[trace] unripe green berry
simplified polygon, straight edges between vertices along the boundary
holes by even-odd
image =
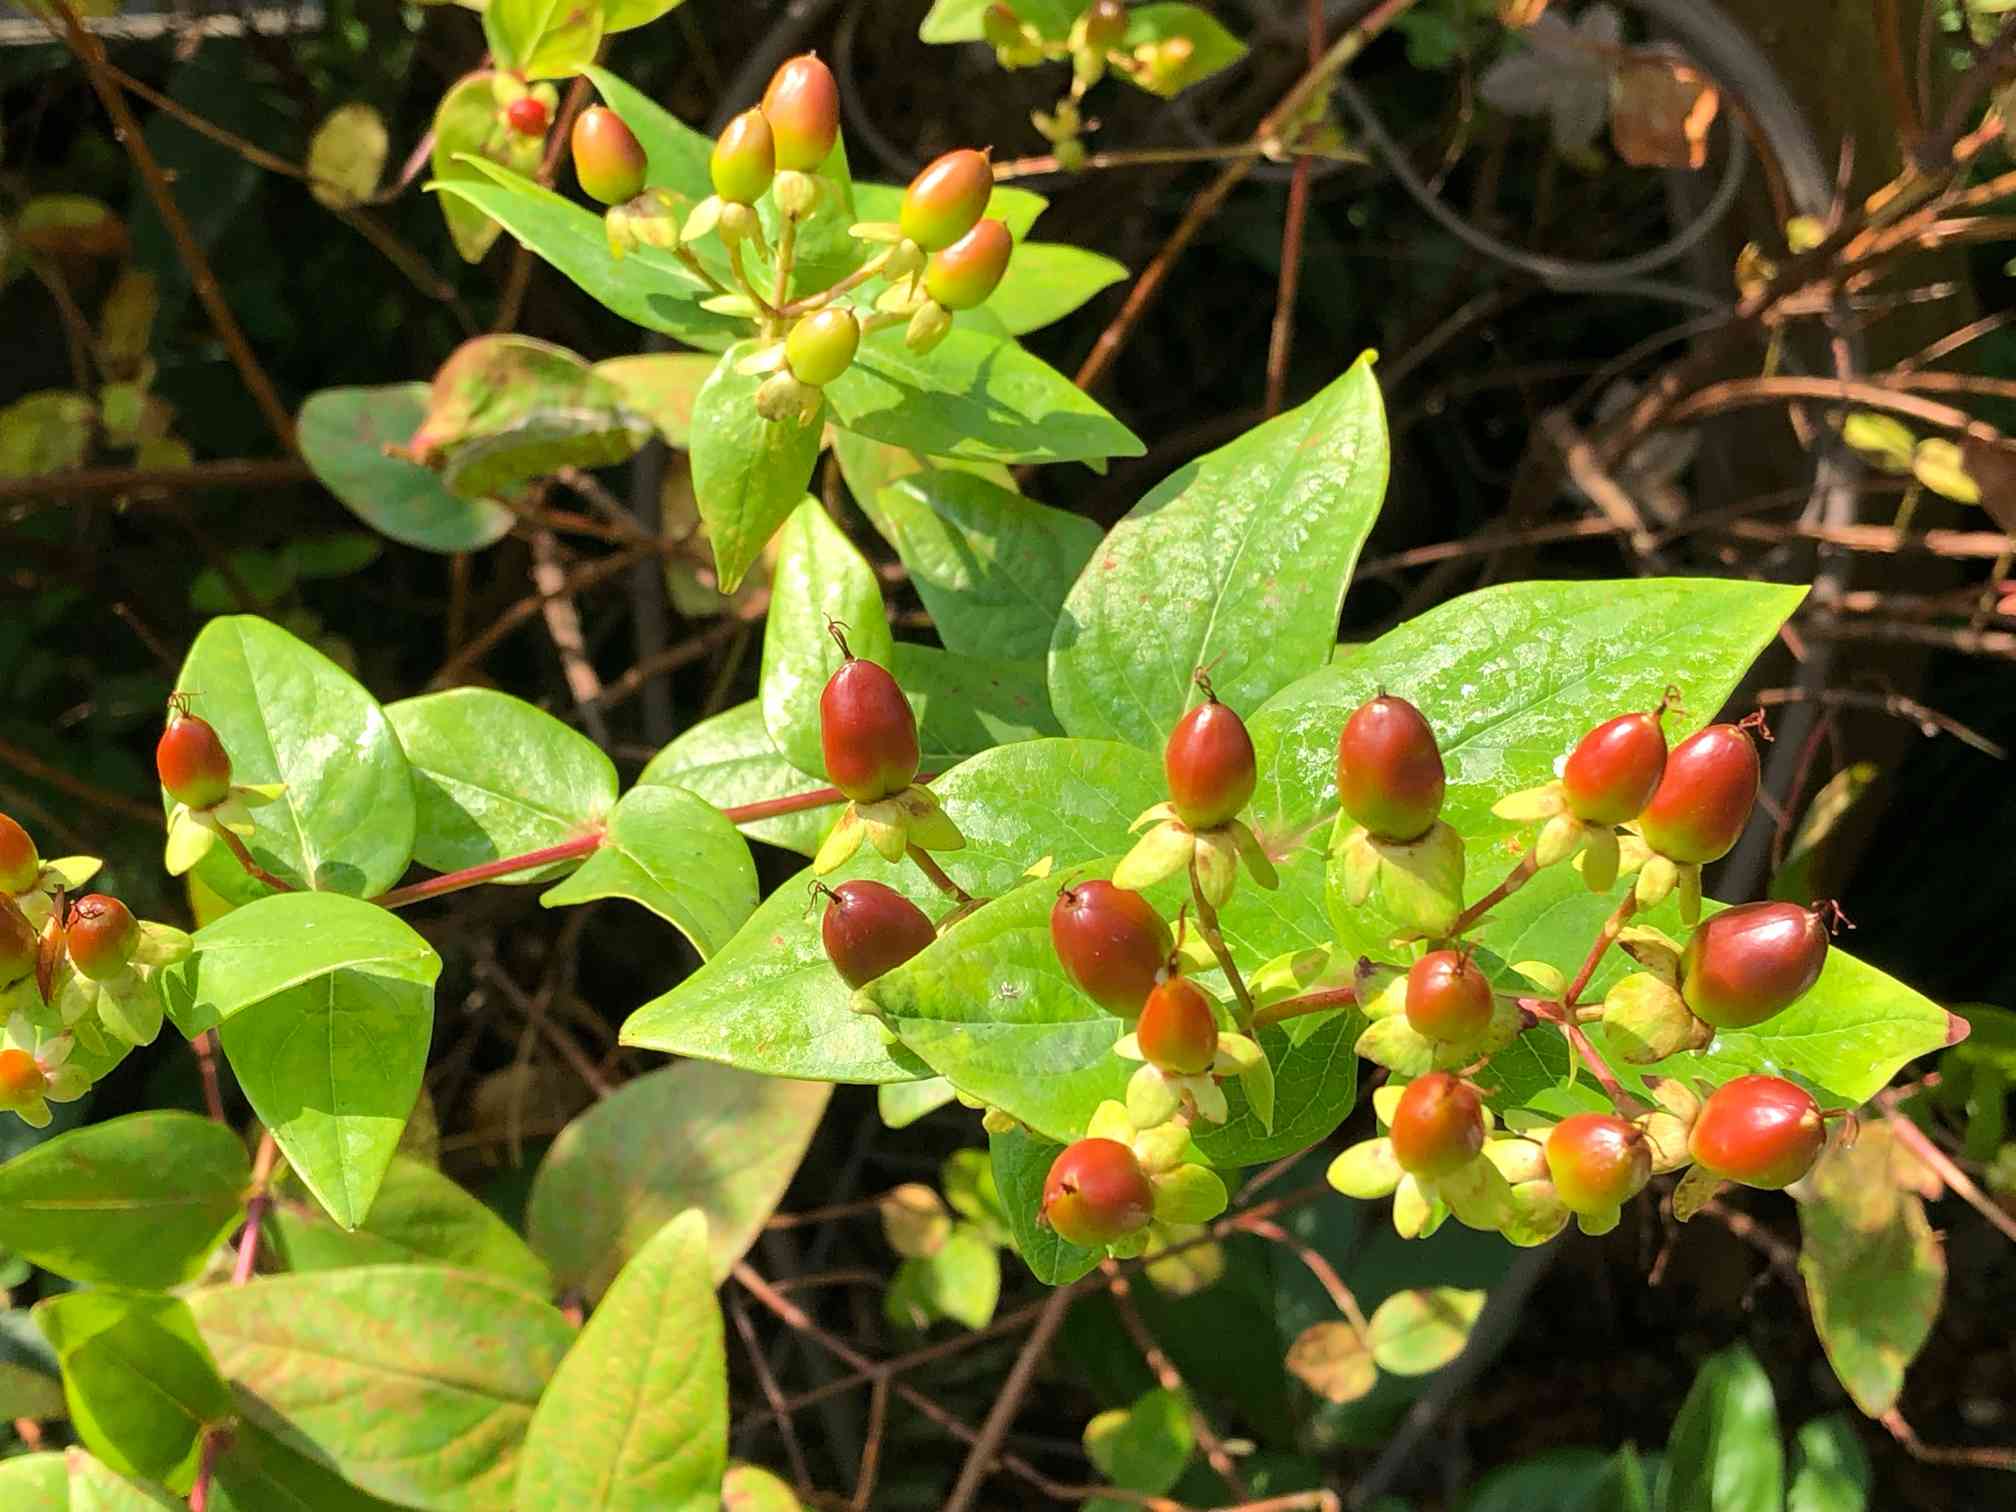
[[[1756,800],[1761,774],[1756,748],[1746,731],[1733,724],[1716,724],[1703,729],[1676,746],[1669,755],[1660,784],[1639,818],[1639,827],[1648,845],[1655,851],[1681,864],[1704,864],[1722,858],[1740,838]]]
[[[1588,824],[1619,825],[1639,816],[1658,788],[1667,761],[1667,743],[1656,713],[1635,713],[1612,718],[1585,735],[1568,757],[1562,772],[1563,791],[1571,813]]]
[[[786,358],[792,374],[803,382],[820,388],[839,377],[853,363],[860,341],[860,326],[852,310],[841,306],[829,306],[806,317],[793,328],[786,339]]]
[[[1151,989],[1136,1027],[1137,1043],[1146,1060],[1163,1071],[1178,1075],[1198,1075],[1210,1069],[1216,1056],[1219,1032],[1209,998],[1187,978],[1173,975]]]
[[[1825,1125],[1815,1101],[1804,1089],[1778,1077],[1756,1074],[1736,1078],[1715,1091],[1704,1104],[1690,1131],[1688,1149],[1694,1161],[1714,1176],[1758,1189],[1779,1190],[1800,1179],[1810,1170],[1825,1143]]]
[[[937,303],[952,311],[976,308],[992,296],[1004,276],[1013,252],[1013,235],[1002,221],[984,218],[955,243],[931,255],[924,272],[924,286]]]
[[[1173,948],[1170,928],[1144,897],[1099,878],[1076,883],[1061,890],[1050,917],[1051,943],[1066,974],[1079,989],[1109,1012],[1130,1020],[1141,1012]]]
[[[820,700],[822,747],[829,781],[851,800],[866,803],[892,796],[911,785],[920,760],[916,723],[913,711],[895,679],[878,664],[850,656],[828,681]]]
[[[1432,729],[1417,709],[1406,700],[1381,693],[1354,712],[1340,732],[1336,773],[1340,801],[1346,813],[1376,837],[1395,842],[1413,841],[1425,834],[1438,819],[1446,787],[1446,770]]]
[[[46,1076],[33,1056],[20,1048],[0,1049],[0,1106],[14,1107],[45,1094],[48,1085]]]
[[[1481,1100],[1475,1089],[1447,1072],[1431,1072],[1408,1084],[1396,1106],[1389,1133],[1395,1157],[1404,1171],[1430,1181],[1453,1174],[1479,1155],[1487,1138]]]
[[[760,107],[773,135],[775,166],[781,170],[815,171],[824,163],[839,137],[840,105],[836,81],[828,66],[809,52],[784,62],[772,77]]]
[[[828,958],[849,986],[857,989],[903,964],[935,940],[935,928],[920,908],[895,890],[876,881],[858,880],[843,883],[827,891],[828,904],[821,922],[822,943]]]
[[[776,151],[773,131],[762,110],[754,107],[739,114],[724,128],[717,140],[710,159],[710,174],[717,196],[730,203],[752,205],[768,190],[776,172]]]
[[[604,204],[618,204],[634,198],[643,189],[648,165],[646,152],[632,131],[614,111],[597,105],[582,112],[576,120],[571,135],[571,147],[577,179],[585,193]]]
[[[25,830],[9,816],[0,813],[0,893],[12,894],[26,892],[34,886],[40,874],[41,862],[34,842]]]
[[[972,149],[958,149],[941,156],[920,172],[907,189],[898,214],[903,234],[930,252],[950,247],[975,226],[984,213],[994,186],[993,169],[986,153]]]
[[[72,963],[83,976],[95,981],[116,977],[127,968],[140,941],[139,924],[123,903],[106,895],[92,893],[74,904],[64,930]]]
[[[1769,1020],[1805,994],[1819,978],[1829,949],[1828,933],[1818,911],[1783,902],[1761,902],[1731,908],[1703,921],[1689,938],[1681,961],[1681,993],[1694,1015],[1718,1029],[1745,1029]]]
[[[180,703],[172,704],[169,717],[156,749],[157,775],[172,799],[194,809],[208,808],[222,801],[230,792],[232,763],[213,727],[204,720],[187,712]]]
[[[1410,1026],[1427,1038],[1457,1044],[1478,1038],[1490,1025],[1494,1010],[1494,998],[1488,978],[1475,962],[1453,949],[1433,950],[1414,962],[1409,971],[1405,995],[1405,1013]]]
[[[1221,825],[1235,817],[1251,798],[1257,782],[1256,753],[1243,721],[1232,709],[1213,698],[1186,713],[1169,735],[1164,752],[1165,779],[1177,816],[1191,829],[1206,829]]]
[[[1565,1119],[1550,1132],[1544,1147],[1549,1173],[1559,1198],[1571,1212],[1595,1216],[1614,1211],[1644,1188],[1652,1173],[1652,1147],[1642,1131],[1614,1115],[1582,1112]]]
[[[36,966],[38,950],[38,938],[33,928],[16,907],[0,901],[0,992],[33,974]]]
[[[1077,1141],[1058,1154],[1046,1178],[1039,1219],[1067,1242],[1084,1247],[1099,1247],[1118,1241],[1146,1227],[1153,1215],[1153,1188],[1131,1148],[1112,1139],[1090,1138]]]

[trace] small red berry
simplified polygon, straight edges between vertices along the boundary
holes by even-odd
[[[1414,1030],[1434,1040],[1460,1043],[1477,1038],[1489,1027],[1494,1011],[1493,993],[1485,973],[1471,960],[1449,948],[1429,952],[1410,966],[1405,996],[1405,1014]]]
[[[1568,806],[1576,817],[1589,824],[1617,826],[1639,816],[1657,789],[1667,761],[1667,742],[1656,712],[1621,715],[1603,723],[1584,736],[1567,759],[1561,779]]]
[[[910,786],[918,768],[920,756],[915,716],[897,681],[883,667],[850,654],[826,685],[820,700],[822,746],[828,778],[846,797],[864,804],[892,796]]]
[[[1050,918],[1051,939],[1061,965],[1075,985],[1104,1009],[1129,1020],[1140,1013],[1172,951],[1172,935],[1166,923],[1141,895],[1097,878],[1077,883],[1061,891]]]
[[[167,723],[156,749],[157,775],[171,798],[193,809],[208,808],[222,801],[229,793],[232,775],[231,760],[213,727],[178,704],[171,705]]]
[[[1395,1157],[1404,1170],[1420,1178],[1434,1179],[1450,1175],[1479,1155],[1487,1136],[1481,1101],[1476,1090],[1449,1073],[1431,1072],[1408,1084],[1397,1105],[1389,1131]]]
[[[1805,1176],[1825,1144],[1825,1126],[1814,1098],[1795,1084],[1773,1076],[1754,1074],[1736,1078],[1718,1089],[1704,1103],[1689,1135],[1689,1152],[1696,1163],[1714,1176],[1764,1190],[1780,1190]]]
[[[1676,746],[1669,755],[1661,782],[1648,805],[1639,816],[1640,829],[1650,848],[1678,863],[1704,864],[1719,859],[1734,846],[1750,816],[1759,788],[1760,762],[1750,735],[1734,724],[1716,724],[1705,728]]]
[[[973,228],[985,212],[994,184],[993,170],[986,153],[972,149],[960,149],[944,154],[923,169],[907,188],[898,216],[903,234],[930,252],[950,247]]]
[[[47,1087],[46,1076],[32,1055],[18,1048],[0,1049],[0,1105],[13,1105],[43,1094]]]
[[[1040,1219],[1068,1242],[1085,1247],[1102,1247],[1144,1228],[1153,1216],[1153,1189],[1130,1147],[1117,1141],[1098,1137],[1078,1140],[1056,1156],[1046,1180],[1040,1208]]]
[[[1216,1056],[1219,1032],[1209,998],[1187,978],[1172,975],[1151,990],[1141,1011],[1136,1030],[1138,1046],[1146,1060],[1163,1071],[1178,1075],[1197,1075],[1209,1070]]]
[[[850,987],[859,988],[903,964],[936,940],[934,925],[921,909],[894,889],[875,881],[856,879],[826,890],[828,901],[820,929],[827,957]]]
[[[806,317],[793,327],[786,340],[786,356],[791,375],[802,383],[821,388],[841,376],[852,363],[857,352],[861,334],[859,322],[850,309],[835,306],[820,310]]]
[[[1652,1154],[1649,1141],[1642,1132],[1618,1116],[1584,1112],[1563,1120],[1548,1135],[1544,1149],[1550,1176],[1561,1201],[1572,1213],[1602,1215],[1622,1205],[1644,1188],[1651,1176]]]
[[[39,942],[36,932],[19,910],[10,903],[0,902],[0,991],[8,988],[33,974],[37,965]]]
[[[28,891],[34,886],[40,874],[41,862],[33,840],[23,828],[9,816],[0,813],[0,893],[19,893]]]
[[[1164,762],[1167,787],[1179,818],[1192,829],[1208,829],[1234,818],[1251,798],[1256,786],[1256,761],[1254,747],[1242,720],[1233,710],[1212,697],[1183,716],[1165,743]]]
[[[734,117],[717,138],[710,160],[710,173],[714,189],[722,201],[751,205],[769,189],[777,168],[773,130],[761,109],[751,108]]]
[[[139,926],[130,911],[118,900],[102,894],[90,894],[73,905],[65,929],[71,960],[81,974],[94,981],[117,976],[130,962],[139,942]]]
[[[923,274],[925,289],[938,304],[952,311],[972,309],[984,303],[995,292],[1005,274],[1013,252],[1013,235],[1002,221],[985,218],[955,242],[930,256]]]
[[[1681,992],[1693,1014],[1718,1029],[1744,1029],[1763,1022],[1791,1005],[1815,984],[1824,966],[1830,941],[1819,912],[1783,902],[1761,902],[1731,908],[1704,921],[1689,938],[1681,961]]]
[[[1401,842],[1416,840],[1432,827],[1440,813],[1446,786],[1446,771],[1432,728],[1416,708],[1404,699],[1380,694],[1355,711],[1340,732],[1336,774],[1340,801],[1347,815],[1378,838]]]
[[[510,128],[519,134],[530,137],[544,136],[550,121],[550,114],[545,103],[533,95],[527,94],[514,99],[505,108],[505,119]]]
[[[577,179],[585,193],[605,204],[621,204],[634,198],[644,189],[648,163],[646,152],[628,125],[612,110],[597,105],[582,112],[572,128],[571,147]]]
[[[790,59],[778,68],[764,94],[761,109],[771,128],[775,145],[775,165],[778,170],[815,171],[824,163],[839,136],[840,104],[836,81],[828,66],[811,53]]]

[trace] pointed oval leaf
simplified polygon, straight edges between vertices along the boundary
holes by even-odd
[[[819,422],[769,421],[756,411],[755,395],[765,378],[738,372],[738,364],[758,347],[751,341],[730,348],[703,386],[695,403],[690,439],[694,495],[714,549],[721,592],[732,593],[777,530],[803,501],[822,442]]]
[[[246,1416],[240,1416],[217,1460],[206,1512],[400,1512],[393,1505],[355,1487],[328,1468],[287,1444],[278,1434]],[[241,1411],[257,1411],[253,1403],[241,1401]]]
[[[310,396],[300,411],[297,434],[303,456],[318,478],[353,514],[392,540],[443,554],[483,549],[508,533],[517,517],[495,500],[463,498],[449,492],[435,472],[384,450],[389,445],[403,445],[425,418],[427,385],[415,382],[382,386],[325,389]]]
[[[1779,1512],[1784,1503],[1784,1469],[1775,1399],[1770,1380],[1747,1347],[1739,1344],[1710,1357],[1701,1367],[1675,1421],[1658,1478],[1657,1505],[1672,1509],[1701,1508],[1721,1512]]]
[[[1370,1318],[1367,1341],[1378,1368],[1400,1375],[1421,1375],[1440,1369],[1460,1355],[1488,1296],[1484,1291],[1445,1287],[1401,1291],[1383,1301]]]

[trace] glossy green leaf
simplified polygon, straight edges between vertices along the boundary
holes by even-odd
[[[1775,1400],[1770,1381],[1748,1348],[1739,1344],[1710,1357],[1700,1368],[1672,1429],[1659,1479],[1656,1501],[1667,1512],[1781,1512],[1784,1496],[1784,1470]]]
[[[485,69],[461,76],[443,94],[434,116],[431,162],[435,185],[447,191],[438,201],[458,254],[468,263],[480,263],[499,234],[500,224],[485,213],[480,203],[465,203],[461,190],[486,186],[482,156],[507,141],[493,85],[496,75]]]
[[[1324,1018],[1298,1036],[1290,1025],[1265,1029],[1257,1037],[1274,1071],[1274,1106],[1271,1127],[1253,1110],[1241,1081],[1228,1078],[1222,1085],[1228,1101],[1228,1120],[1222,1125],[1199,1123],[1193,1129],[1194,1140],[1207,1161],[1224,1170],[1276,1160],[1318,1143],[1334,1131],[1357,1103],[1358,1057],[1353,1048],[1367,1021],[1355,1013],[1347,1012]]]
[[[189,1304],[227,1377],[258,1401],[299,1448],[368,1493],[426,1512],[492,1512],[509,1507],[523,1438],[540,1394],[575,1337],[559,1311],[507,1282],[465,1271],[429,1266],[374,1266],[304,1275],[274,1277],[196,1292]]]
[[[949,1081],[941,1077],[928,1077],[920,1080],[885,1084],[877,1088],[878,1113],[885,1126],[893,1130],[906,1128],[955,1100],[956,1092]]]
[[[674,1217],[692,1207],[706,1214],[714,1275],[720,1280],[754,1240],[785,1191],[823,1114],[830,1091],[826,1085],[759,1076],[694,1060],[658,1070],[627,1084],[568,1125],[554,1141],[535,1178],[528,1213],[530,1243],[552,1266],[557,1284],[596,1297],[609,1287],[618,1270]]]
[[[1009,660],[949,652],[909,643],[895,645],[892,669],[917,714],[922,770],[940,773],[975,755],[1000,745],[1063,734],[1050,708],[1041,659]]]
[[[1383,1301],[1370,1317],[1367,1340],[1379,1369],[1400,1375],[1423,1375],[1442,1368],[1462,1353],[1487,1298],[1486,1292],[1449,1287],[1401,1291]]]
[[[59,1452],[41,1452],[0,1460],[0,1502],[12,1512],[70,1512],[69,1471],[66,1456]]]
[[[182,1111],[135,1113],[57,1136],[0,1165],[0,1245],[67,1279],[133,1287],[167,1287],[189,1282],[240,1217],[250,1182],[250,1167],[241,1141],[228,1127]]]
[[[616,803],[619,783],[615,765],[594,742],[546,712],[507,694],[470,686],[426,695],[389,705],[385,712],[400,740],[413,773],[417,810],[415,860],[437,871],[448,872],[561,844],[601,826]],[[556,872],[549,868],[504,879],[516,883],[549,880]]]
[[[528,1431],[514,1505],[521,1512],[565,1508],[588,1512],[719,1512],[729,1430],[722,1317],[715,1296],[705,1215],[690,1210],[664,1225],[618,1273],[542,1397]]]
[[[745,841],[715,807],[682,788],[655,785],[632,789],[613,808],[602,844],[581,867],[540,897],[542,905],[551,908],[618,896],[636,902],[680,929],[704,959],[714,954],[734,935],[757,905],[756,873]]]
[[[959,470],[924,470],[903,479],[876,495],[876,523],[900,555],[948,650],[1002,658],[1040,657],[1047,653],[1070,583],[1078,577],[1100,543],[1100,531],[1092,521],[1036,503],[985,479]]]
[[[67,1454],[69,1474],[69,1512],[181,1512],[182,1503],[157,1486],[142,1484],[118,1474],[82,1450],[72,1449]],[[229,1512],[223,1503],[213,1501],[219,1512]]]
[[[657,754],[638,779],[639,785],[681,786],[723,809],[811,791],[822,784],[801,771],[781,754],[769,736],[760,702],[753,699],[694,725]],[[745,835],[811,856],[835,816],[834,803],[769,818],[745,821],[738,826]]]
[[[613,34],[645,25],[678,8],[686,0],[605,0],[604,9],[605,32]]]
[[[1218,697],[1250,718],[1263,701],[1329,661],[1344,591],[1384,494],[1388,458],[1383,407],[1369,359],[1362,359],[1318,396],[1173,474],[1142,499],[1096,551],[1066,599],[1050,650],[1050,687],[1057,714],[1069,732],[1157,747],[1197,696],[1191,674],[1208,664]]]
[[[613,358],[594,364],[595,373],[620,389],[628,406],[648,417],[667,444],[682,451],[689,446],[692,418],[699,391],[716,366],[716,359],[707,353],[665,352]]]
[[[1016,247],[1002,282],[981,308],[998,318],[1011,334],[1019,335],[1045,327],[1069,315],[1104,290],[1130,277],[1127,267],[1111,258],[1076,247],[1057,243],[1022,243]]]
[[[692,422],[691,457],[695,498],[713,546],[721,592],[732,592],[760,555],[765,545],[803,500],[821,446],[819,421],[766,420],[755,410],[755,395],[765,378],[736,371],[738,363],[756,349],[754,342],[731,347],[703,386],[696,401]]]
[[[207,1512],[399,1512],[392,1504],[359,1489],[328,1468],[283,1441],[286,1426],[277,1424],[271,1429],[249,1416],[240,1417],[217,1460]],[[254,1402],[241,1400],[240,1407],[247,1415],[259,1411]]]
[[[1073,1245],[1037,1222],[1043,1189],[1050,1168],[1064,1147],[1020,1127],[1003,1134],[989,1135],[993,1174],[1010,1224],[1014,1246],[1038,1281],[1048,1285],[1066,1285],[1092,1271],[1103,1257],[1103,1251]]]
[[[1008,338],[959,327],[921,358],[904,347],[902,330],[886,330],[864,340],[854,364],[825,390],[839,424],[867,436],[929,455],[1013,463],[1103,459],[1141,455],[1145,448],[1131,432],[1061,374]]]
[[[403,446],[425,418],[428,386],[418,382],[382,386],[326,389],[309,396],[298,416],[298,439],[303,457],[320,481],[357,517],[394,541],[443,554],[481,550],[508,533],[516,517],[495,500],[463,498],[449,492],[435,472],[384,450],[389,445]]]
[[[1222,25],[1209,11],[1189,3],[1157,3],[1131,6],[1122,45],[1129,50],[1180,38],[1193,48],[1188,60],[1167,86],[1152,91],[1171,96],[1237,63],[1246,55],[1248,47]]]
[[[919,36],[926,43],[948,43],[980,40],[983,34],[981,19],[992,0],[936,0],[920,25]],[[1077,16],[1087,8],[1090,0],[1018,0],[1014,8],[1016,15],[1051,39],[1064,39]]]
[[[1795,1438],[1797,1465],[1787,1496],[1786,1512],[1865,1512],[1869,1505],[1871,1469],[1867,1455],[1848,1420],[1838,1413],[1802,1424]]]
[[[393,885],[411,860],[415,823],[413,785],[405,757],[381,707],[365,688],[328,658],[273,623],[250,615],[213,619],[196,638],[176,683],[191,695],[194,712],[212,723],[232,759],[236,783],[285,785],[279,798],[251,811],[257,830],[245,843],[257,862],[294,886],[369,897]],[[264,893],[220,845],[198,867],[203,881],[228,899],[241,902]]]
[[[490,0],[483,13],[485,36],[497,65],[516,70],[531,78],[566,78],[594,59],[604,29],[602,0]]]
[[[313,1271],[370,1265],[433,1263],[488,1273],[542,1297],[553,1292],[549,1268],[505,1221],[475,1196],[432,1167],[402,1154],[393,1156],[365,1222],[349,1232],[333,1222],[315,1205],[283,1191],[269,1217],[275,1257],[290,1271]]]
[[[194,1481],[203,1429],[230,1416],[230,1396],[186,1302],[163,1294],[105,1289],[71,1292],[39,1303],[34,1315],[59,1356],[72,1424],[89,1449],[115,1470],[163,1482],[180,1495]]]
[[[721,1512],[803,1512],[802,1505],[785,1482],[762,1468],[746,1464],[732,1464],[728,1470],[722,1486]]]
[[[825,781],[820,700],[827,682],[843,663],[842,651],[828,630],[829,623],[843,626],[853,656],[890,668],[894,647],[874,570],[817,501],[807,499],[797,505],[780,530],[770,609],[765,623],[759,691],[766,727],[778,750],[811,780]]]

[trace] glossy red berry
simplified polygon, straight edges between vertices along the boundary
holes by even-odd
[[[1560,777],[1569,809],[1577,818],[1595,825],[1618,825],[1638,817],[1657,790],[1667,762],[1667,743],[1657,713],[1638,713],[1619,716],[1600,725],[1583,737],[1568,758]]]
[[[1153,1213],[1153,1189],[1130,1147],[1115,1140],[1089,1137],[1070,1145],[1057,1156],[1046,1179],[1040,1210],[1041,1220],[1066,1241],[1084,1247],[1100,1247],[1131,1235],[1148,1225]]]
[[[926,290],[939,305],[954,311],[972,309],[984,303],[995,292],[1005,274],[1013,252],[1013,237],[1006,224],[998,220],[983,219],[954,243],[930,256],[923,275]]]
[[[1715,1091],[1702,1107],[1689,1136],[1689,1152],[1695,1162],[1711,1174],[1749,1187],[1779,1190],[1802,1178],[1816,1161],[1825,1141],[1825,1126],[1814,1098],[1795,1084],[1773,1076],[1754,1074],[1736,1078]]]
[[[1492,989],[1483,969],[1454,949],[1433,950],[1413,963],[1409,971],[1405,996],[1405,1013],[1411,1027],[1431,1039],[1448,1042],[1462,1042],[1478,1038],[1489,1026],[1495,1009]]]
[[[1707,726],[1675,747],[1668,757],[1661,782],[1638,822],[1645,840],[1657,852],[1677,862],[1703,864],[1717,860],[1734,847],[1751,814],[1760,784],[1760,762],[1751,736],[1734,724]]]
[[[1651,1177],[1652,1155],[1650,1143],[1642,1132],[1618,1116],[1584,1112],[1565,1119],[1550,1132],[1543,1148],[1551,1179],[1563,1204],[1572,1212],[1596,1216],[1614,1210],[1642,1190]]]
[[[23,828],[9,816],[0,813],[0,893],[24,893],[34,886],[40,873],[41,862],[33,840]]]
[[[172,799],[196,809],[211,807],[227,797],[232,779],[232,763],[212,725],[177,706],[171,708],[168,721],[156,749],[157,775]]]
[[[512,130],[524,136],[533,137],[544,136],[550,121],[550,114],[544,102],[528,93],[515,99],[505,107],[505,120]]]
[[[985,211],[994,185],[993,169],[986,153],[971,149],[960,149],[944,154],[921,171],[907,188],[898,216],[903,234],[929,252],[947,248],[971,231]]]
[[[1764,1022],[1792,1004],[1815,984],[1824,966],[1830,941],[1819,912],[1783,902],[1762,902],[1731,908],[1703,921],[1689,938],[1681,963],[1681,990],[1689,1008],[1705,1022],[1719,1029],[1742,1029]]]
[[[846,881],[829,890],[821,927],[823,946],[829,959],[848,986],[858,989],[906,962],[932,943],[936,936],[931,920],[912,901],[882,883],[866,880]]]
[[[828,307],[806,317],[793,327],[786,340],[786,358],[792,376],[802,383],[822,387],[842,375],[853,362],[860,342],[860,325],[852,311],[843,307]]]
[[[605,204],[620,204],[635,198],[644,188],[648,162],[644,148],[624,121],[612,110],[597,105],[582,112],[572,128],[571,145],[577,179],[585,193]]]
[[[1257,779],[1254,747],[1242,720],[1232,709],[1212,698],[1183,715],[1164,745],[1165,780],[1178,817],[1192,829],[1208,829],[1234,818],[1252,797]]]
[[[0,991],[8,988],[32,975],[36,969],[39,940],[34,929],[14,906],[0,902]]]
[[[1452,1174],[1480,1154],[1487,1136],[1481,1101],[1475,1089],[1446,1072],[1431,1072],[1408,1084],[1398,1103],[1388,1132],[1397,1161],[1405,1171],[1420,1178],[1435,1179]]]
[[[1446,787],[1446,771],[1432,728],[1416,708],[1404,699],[1381,694],[1354,711],[1340,733],[1336,773],[1340,802],[1349,817],[1377,837],[1398,842],[1417,840],[1432,827],[1439,815]]]
[[[1142,895],[1097,879],[1080,882],[1061,890],[1050,917],[1051,941],[1066,974],[1080,990],[1109,1012],[1130,1020],[1141,1012],[1174,946],[1169,927]]]
[[[774,73],[760,106],[773,134],[777,170],[815,171],[825,162],[839,136],[840,104],[836,81],[828,66],[810,53],[788,60]]]
[[[773,130],[761,109],[751,108],[732,119],[717,138],[710,160],[710,173],[715,192],[723,201],[748,205],[760,198],[769,188],[777,169]]]
[[[1210,1069],[1216,1056],[1219,1031],[1209,998],[1187,978],[1173,975],[1150,990],[1136,1027],[1137,1043],[1148,1063],[1175,1075],[1198,1075]]]
[[[90,894],[73,905],[65,929],[70,957],[80,974],[93,980],[102,980],[118,975],[130,962],[139,942],[139,925],[129,910],[118,900],[102,894]]]
[[[32,1055],[18,1048],[0,1049],[0,1105],[11,1105],[45,1093],[48,1080]]]
[[[850,656],[828,681],[820,700],[822,746],[829,782],[855,802],[874,802],[905,790],[914,779],[920,759],[915,715],[894,677],[876,663]]]

